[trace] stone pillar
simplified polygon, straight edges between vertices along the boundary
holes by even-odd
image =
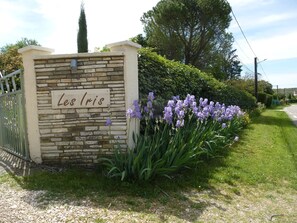
[[[111,52],[123,52],[125,56],[124,67],[124,71],[125,93],[125,99],[126,109],[131,108],[134,100],[138,100],[139,98],[138,72],[138,54],[137,52],[141,45],[130,41],[123,41],[115,43],[109,44],[106,47],[110,48]],[[133,131],[135,134],[139,134],[139,128],[140,124],[139,120],[133,119],[127,119],[127,143],[129,148],[134,148],[133,137],[132,139]]]
[[[21,55],[22,53],[24,72],[24,81],[23,85],[24,89],[23,88],[25,103],[26,119],[29,150],[31,160],[37,163],[42,163],[40,147],[40,142],[38,120],[37,102],[36,85],[36,77],[34,65],[34,57],[38,55],[47,55],[51,54],[54,50],[38,46],[27,46],[18,50]]]

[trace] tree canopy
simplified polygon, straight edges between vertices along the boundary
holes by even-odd
[[[240,74],[240,66],[232,47],[233,39],[231,34],[225,31],[229,27],[231,20],[231,8],[229,4],[226,0],[162,0],[152,9],[145,13],[141,19],[143,23],[148,45],[155,48],[159,54],[164,55],[169,59],[180,61],[186,64],[190,64],[204,71],[211,71],[215,77],[219,79],[227,79]],[[229,74],[222,76],[222,73],[227,71]]]
[[[254,85],[255,83],[253,78],[245,78],[247,79],[229,80],[227,83],[239,89],[244,90],[250,93],[250,94],[254,95]],[[272,89],[272,84],[264,80],[260,80],[259,82],[258,80],[258,91],[259,93],[274,94],[273,87]]]
[[[1,72],[4,71],[8,74],[18,69],[22,68],[22,58],[20,54],[18,53],[18,49],[22,48],[29,45],[36,45],[40,46],[37,41],[32,39],[22,38],[22,39],[18,41],[14,44],[8,44],[0,48],[0,68]]]
[[[88,47],[87,30],[86,16],[85,13],[84,5],[82,2],[81,7],[81,8],[79,20],[78,25],[79,23],[79,28],[77,36],[77,45],[78,53],[81,53],[88,52]]]

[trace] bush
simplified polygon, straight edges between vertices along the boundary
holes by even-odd
[[[297,103],[297,99],[289,99],[289,103]]]
[[[280,105],[280,101],[276,99],[272,99],[272,105]]]
[[[258,102],[259,102],[266,105],[267,100],[266,95],[266,93],[260,92],[258,94]]]
[[[259,93],[258,94],[258,102],[265,104],[265,105],[267,108],[271,107],[272,103],[273,95],[268,94],[261,92]]]
[[[203,72],[194,67],[185,65],[181,63],[165,59],[165,58],[153,52],[149,48],[144,48],[139,51],[139,82],[140,100],[145,100],[147,92],[154,92],[162,103],[169,99],[173,95],[178,95],[181,97],[185,97],[189,91],[190,92],[197,97],[199,96],[214,101],[219,101],[228,105],[237,105],[244,109],[250,110],[256,107],[256,100],[251,94],[220,82]]]
[[[262,112],[264,112],[266,108],[265,104],[264,104],[260,102],[257,103],[257,108],[254,109],[249,112],[249,114],[252,118],[260,116]]]
[[[169,100],[167,105],[164,109],[164,116],[160,119],[152,119],[153,113],[153,97],[149,97],[148,105],[145,109],[141,109],[136,101],[134,104],[134,109],[128,109],[127,114],[130,118],[138,118],[142,117],[146,122],[144,133],[138,136],[134,136],[135,144],[135,149],[128,149],[127,153],[122,153],[118,147],[113,157],[100,159],[102,163],[105,167],[107,176],[121,178],[121,180],[150,180],[155,177],[160,176],[170,177],[182,168],[190,168],[201,161],[201,156],[214,156],[219,151],[234,140],[238,140],[237,134],[240,129],[247,124],[249,120],[247,116],[243,114],[238,106],[225,106],[218,103],[208,102],[208,99],[201,99],[197,103],[194,96],[188,95],[185,100]]]
[[[266,97],[267,97],[266,102],[266,104],[265,104],[267,108],[270,108],[272,104],[273,96],[269,94],[267,94]]]

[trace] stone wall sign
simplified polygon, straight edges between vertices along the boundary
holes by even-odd
[[[88,108],[107,107],[110,103],[110,89],[83,89],[81,90],[55,90],[51,92],[52,98],[52,107],[53,109],[74,108]]]

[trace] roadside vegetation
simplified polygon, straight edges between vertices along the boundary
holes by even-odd
[[[296,200],[297,180],[297,129],[285,113],[279,108],[265,110],[262,115],[254,119],[247,129],[240,134],[240,140],[231,147],[221,151],[216,157],[209,158],[209,162],[201,162],[193,171],[179,172],[173,179],[157,178],[150,182],[138,182],[134,183],[105,178],[98,172],[73,169],[69,169],[59,172],[38,171],[33,175],[25,177],[18,177],[5,175],[0,177],[0,184],[6,183],[29,190],[42,190],[46,192],[39,202],[47,205],[51,202],[64,202],[68,200],[79,200],[90,199],[94,205],[105,212],[117,210],[121,212],[119,219],[134,220],[138,219],[156,222],[172,221],[177,222],[214,222],[221,221],[230,222],[254,220],[254,221],[267,222],[274,220],[278,222],[293,222],[297,220]],[[96,222],[106,222],[99,215]],[[134,215],[128,217],[127,211]],[[85,220],[91,216],[85,216]]]

